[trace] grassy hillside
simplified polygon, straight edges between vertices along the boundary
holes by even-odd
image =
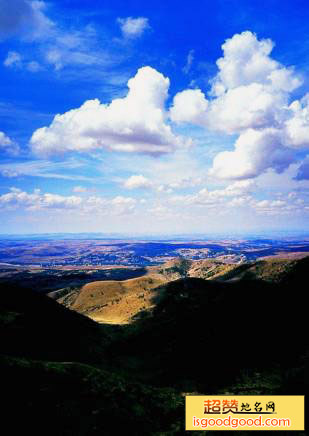
[[[213,394],[308,394],[309,340],[306,334],[307,312],[304,295],[309,258],[291,265],[276,283],[259,280],[219,281],[188,277],[171,281],[151,282],[152,276],[143,277],[146,281],[133,282],[136,296],[142,287],[155,285],[149,291],[149,308],[140,312],[131,323],[124,325],[99,324],[43,295],[6,284],[0,287],[0,337],[1,345],[0,366],[1,390],[5,403],[2,409],[3,423],[8,418],[12,434],[18,426],[20,431],[41,434],[84,436],[101,434],[166,435],[184,435],[184,393]],[[119,287],[115,284],[106,295],[106,302],[114,298],[129,299],[130,287]],[[100,294],[101,285],[94,284],[86,292]],[[276,269],[266,273],[277,278]],[[85,304],[93,297],[85,293]]]
[[[165,388],[160,389],[130,381],[114,373],[88,365],[71,362],[59,363],[8,357],[3,356],[0,360],[1,386],[2,396],[5,400],[5,404],[2,408],[2,425],[7,422],[12,434],[18,430],[24,434],[27,430],[33,435],[66,435],[77,436],[129,434],[181,434],[183,427],[184,398],[173,389]]]
[[[9,284],[3,284],[0,288],[0,333],[1,353],[26,357],[61,361],[65,360],[69,361],[100,362],[104,354],[104,346],[109,342],[109,334],[108,327],[102,327],[88,318],[66,308],[46,296],[38,294],[28,289],[16,288]]]
[[[95,281],[84,286],[78,291],[60,298],[58,301],[70,308],[88,316],[96,321],[108,323],[125,324],[135,315],[142,310],[150,308],[153,304],[152,299],[156,293],[152,291],[166,281],[164,277],[154,274],[124,281]]]
[[[151,434],[171,431],[177,426],[182,429],[184,400],[182,396],[171,388],[156,388],[136,382],[130,377],[121,377],[121,371],[113,371],[110,358],[107,351],[110,345],[122,332],[118,326],[99,325],[88,318],[66,308],[49,298],[26,289],[15,288],[7,284],[0,287],[0,339],[1,343],[0,362],[0,372],[1,394],[5,402],[1,409],[2,425],[8,422],[11,434],[18,430],[24,433],[28,431],[32,434],[75,435],[116,434],[125,430],[125,434],[133,434],[137,428],[140,434],[147,434],[151,428]]]
[[[308,348],[308,338],[299,332],[304,332],[306,327],[306,310],[303,304],[301,294],[298,299],[290,287],[257,281],[244,281],[233,283],[212,282],[194,278],[187,278],[168,283],[157,300],[157,305],[134,323],[128,326],[125,337],[118,344],[112,344],[115,362],[121,365],[127,364],[128,370],[135,370],[137,378],[142,376],[144,381],[161,385],[171,383],[183,390],[194,390],[212,392],[217,392],[218,388],[232,384],[235,379],[249,373],[251,377],[255,372],[271,371],[275,368],[281,368],[283,378],[290,367],[299,367],[299,359],[304,356]]]
[[[281,258],[269,258],[264,260],[260,260],[255,262],[241,265],[221,275],[220,279],[225,280],[231,280],[229,279],[238,280],[242,279],[249,280],[255,280],[257,279],[269,282],[276,283],[284,282],[300,268],[304,265],[308,265],[309,257],[303,259],[297,260]]]
[[[125,324],[129,322],[142,311],[150,309],[155,303],[155,298],[158,293],[164,292],[163,284],[182,278],[200,278],[206,280],[224,281],[259,280],[271,283],[277,283],[286,282],[291,276],[304,275],[303,271],[298,274],[299,269],[304,268],[300,265],[308,265],[309,257],[304,259],[298,260],[271,258],[264,260],[249,263],[233,264],[227,263],[214,259],[192,261],[180,258],[172,260],[161,266],[149,267],[146,275],[137,278],[121,281],[95,281],[85,285],[78,289],[59,291],[51,295],[59,302],[70,308],[91,318],[96,321],[114,324]]]
[[[149,267],[146,275],[136,278],[123,281],[95,281],[85,285],[78,289],[59,291],[51,295],[60,303],[78,312],[88,316],[95,321],[116,324],[124,324],[130,322],[140,311],[150,309],[154,303],[154,299],[159,291],[157,289],[162,284],[185,277],[198,277],[206,279],[215,279],[236,268],[235,264],[226,264],[222,262],[214,260],[192,261],[180,258],[168,262],[162,266],[158,267]]]

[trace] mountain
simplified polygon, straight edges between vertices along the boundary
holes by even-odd
[[[254,377],[255,373],[278,371],[278,376],[282,379],[286,377],[290,368],[298,368],[308,349],[308,338],[303,333],[307,325],[306,318],[307,310],[304,305],[302,292],[296,295],[293,287],[256,281],[242,281],[229,283],[209,281],[195,278],[184,278],[163,285],[165,291],[158,293],[156,304],[152,310],[146,312],[127,328],[125,337],[117,344],[112,344],[115,362],[128,362],[128,368],[135,368],[137,377],[142,374],[143,380],[160,386],[170,383],[182,390],[217,393],[219,389],[230,385],[238,378],[243,379],[245,374]]]
[[[83,286],[65,288],[48,294],[65,306],[89,317],[95,321],[116,324],[124,324],[132,321],[140,311],[150,309],[154,304],[153,300],[158,292],[164,292],[163,284],[182,278],[200,278],[206,280],[230,282],[245,280],[260,280],[271,283],[281,283],[301,277],[305,279],[305,270],[308,266],[309,257],[297,260],[272,258],[253,262],[229,263],[214,259],[199,260],[195,261],[179,258],[174,259],[162,265],[149,267],[142,271],[143,276],[127,280],[94,281]]]
[[[145,276],[133,279],[122,281],[95,281],[85,285],[80,289],[75,289],[67,293],[53,293],[52,296],[67,307],[78,312],[86,315],[96,321],[114,324],[123,324],[129,322],[134,315],[147,308],[150,308],[153,304],[151,300],[156,294],[155,289],[167,280],[162,276],[154,274],[150,274]]]
[[[66,361],[97,362],[102,360],[103,354],[102,343],[107,343],[108,337],[107,331],[88,318],[68,309],[49,298],[25,288],[15,287],[8,283],[1,284],[0,291],[0,322],[1,328],[0,333],[1,353],[11,355],[57,361]]]
[[[106,352],[113,337],[119,334],[117,327],[102,326],[79,314],[66,308],[49,298],[24,288],[15,288],[7,284],[0,287],[0,339],[1,343],[0,368],[1,395],[4,402],[1,409],[2,425],[8,424],[11,432],[29,432],[33,435],[45,434],[50,435],[110,435],[122,432],[125,427],[126,434],[136,434],[136,429],[142,434],[147,434],[150,428],[154,432],[170,431],[178,425],[182,426],[184,398],[172,388],[158,388],[144,385],[131,378],[122,376],[120,371],[113,371]]]
[[[307,309],[305,295],[309,257],[290,264],[266,263],[246,265],[250,273],[247,280],[238,269],[235,280],[223,276],[218,280],[208,280],[190,276],[190,271],[204,270],[205,266],[178,261],[163,267],[161,273],[155,267],[145,276],[118,284],[105,282],[106,289],[102,292],[101,283],[89,285],[74,301],[84,308],[91,308],[90,299],[105,298],[105,303],[120,299],[118,308],[122,308],[133,294],[135,300],[143,287],[147,288],[147,307],[130,318],[130,322],[122,325],[100,324],[42,294],[7,283],[0,287],[1,392],[4,403],[2,410],[2,425],[7,420],[11,431],[28,431],[34,434],[73,435],[121,434],[146,435],[184,435],[184,393],[209,394],[308,394],[309,345],[306,333],[307,321]],[[255,280],[257,274],[262,274],[265,280]],[[235,270],[245,265],[234,265]],[[172,281],[167,279],[174,274]]]

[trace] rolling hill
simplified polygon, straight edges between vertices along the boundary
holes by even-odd
[[[139,312],[152,308],[158,292],[164,292],[164,284],[182,278],[198,278],[217,281],[232,282],[244,280],[260,280],[271,283],[280,283],[290,280],[293,275],[303,277],[305,273],[299,270],[306,267],[309,257],[302,259],[285,259],[271,258],[248,263],[228,263],[213,259],[192,261],[181,258],[172,260],[160,266],[148,267],[145,275],[132,279],[120,281],[113,280],[109,281],[94,281],[78,288],[67,288],[48,294],[53,298],[67,307],[87,316],[96,321],[113,324],[125,324],[131,322]]]
[[[1,343],[0,366],[1,389],[5,404],[2,408],[3,426],[6,419],[12,431],[29,431],[33,434],[42,434],[41,418],[44,420],[44,434],[84,436],[100,434],[108,435],[119,434],[184,435],[184,393],[209,394],[308,394],[309,340],[307,334],[307,309],[305,295],[309,257],[292,264],[284,264],[265,263],[247,265],[250,274],[247,280],[237,270],[236,279],[207,280],[188,276],[193,266],[180,260],[166,266],[169,271],[159,273],[153,268],[147,276],[112,285],[105,296],[100,283],[91,284],[74,301],[87,310],[93,307],[87,304],[94,298],[105,298],[105,303],[121,298],[115,310],[122,307],[132,294],[136,298],[143,287],[147,288],[148,310],[139,310],[129,323],[122,325],[99,324],[43,295],[25,288],[15,287],[9,283],[0,285],[0,337]],[[256,280],[253,274],[263,274],[264,280]],[[170,274],[175,274],[172,280],[166,280]]]
[[[59,302],[78,312],[88,316],[94,320],[100,322],[115,324],[125,324],[140,311],[149,308],[153,305],[152,300],[155,294],[154,289],[167,281],[164,277],[154,274],[150,274],[145,276],[124,281],[96,281],[85,285],[79,290],[74,290],[57,299]]]

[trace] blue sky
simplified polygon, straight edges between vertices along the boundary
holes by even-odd
[[[0,199],[1,233],[80,232],[171,233],[225,233],[270,232],[278,230],[307,231],[309,207],[309,27],[309,9],[306,1],[293,0],[283,1],[271,0],[262,5],[259,1],[226,0],[179,2],[173,1],[52,1],[0,0]]]

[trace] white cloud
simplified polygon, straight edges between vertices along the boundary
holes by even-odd
[[[93,25],[88,25],[82,28],[63,26],[60,21],[56,22],[52,21],[47,15],[47,8],[53,6],[42,1],[12,0],[2,0],[0,10],[0,36],[8,37],[13,36],[18,36],[23,44],[27,43],[28,47],[23,53],[23,61],[17,52],[9,52],[4,64],[6,66],[22,68],[34,73],[51,66],[54,70],[59,71],[65,68],[72,70],[72,67],[88,68],[91,66],[101,67],[100,72],[102,76],[102,67],[113,64],[117,63],[117,55],[106,48],[102,49],[102,43]],[[77,75],[76,68],[74,72]]]
[[[100,181],[96,176],[88,177],[82,174],[82,172],[77,170],[83,167],[83,163],[79,159],[69,158],[61,161],[41,160],[29,160],[20,162],[0,163],[0,171],[8,171],[12,173],[16,173],[22,176],[38,177],[43,178],[56,179],[71,180],[75,182],[79,181],[86,182],[91,182],[91,183]]]
[[[87,192],[87,188],[86,188],[82,186],[76,186],[74,187],[73,187],[72,191],[76,193],[83,193]]]
[[[184,177],[186,178],[181,178],[176,181],[171,182],[164,185],[160,185],[158,188],[159,193],[160,192],[164,192],[169,193],[175,190],[190,188],[192,188],[197,186],[203,184],[204,180],[203,178],[199,177]]]
[[[207,115],[207,119],[204,125],[213,130],[225,132],[230,134],[239,133],[249,128],[263,128],[278,125],[283,117],[286,111],[285,107],[287,102],[285,94],[276,92],[262,84],[257,83],[253,83],[248,85],[242,85],[236,88],[230,89],[210,103],[209,111]]]
[[[40,64],[36,61],[31,61],[27,63],[26,68],[28,71],[36,73],[34,72],[36,72],[40,71],[42,68]]]
[[[302,162],[298,169],[297,176],[296,174],[295,180],[309,180],[309,156],[307,156]]]
[[[80,206],[82,200],[80,197],[72,196],[65,197],[60,195],[47,193],[42,194],[39,189],[34,190],[33,193],[29,194],[17,188],[11,188],[10,192],[0,196],[0,205],[6,207],[11,207],[15,208],[22,207],[26,208],[29,210],[35,210],[49,208],[61,209],[65,208],[67,209],[76,208]]]
[[[129,213],[133,212],[137,203],[137,202],[134,198],[128,197],[118,196],[113,199],[110,202],[113,207],[116,214],[122,214]]]
[[[173,189],[167,185],[159,185],[157,188],[157,192],[162,193],[169,194],[173,192]]]
[[[102,49],[98,44],[98,36],[96,31],[90,24],[81,30],[70,30],[70,31],[58,28],[55,31],[53,37],[49,40],[47,45],[44,50],[44,62],[54,67],[55,71],[59,71],[66,67],[74,66],[80,66],[87,67],[96,65],[101,67],[112,64],[114,56],[102,50]]]
[[[177,123],[188,122],[199,125],[205,125],[206,121],[206,111],[208,106],[208,102],[205,97],[201,90],[197,89],[189,89],[176,94],[173,100],[173,104],[170,110],[170,116],[171,120]]]
[[[187,122],[206,127],[208,129],[229,134],[238,134],[239,136],[235,143],[235,151],[220,152],[214,159],[211,174],[220,178],[229,178],[236,179],[253,178],[270,169],[280,173],[293,162],[291,148],[301,147],[305,148],[309,147],[309,133],[308,122],[309,118],[308,97],[289,105],[290,93],[302,84],[302,79],[294,72],[293,68],[286,68],[270,56],[274,43],[270,40],[258,40],[255,34],[247,31],[240,34],[236,34],[222,45],[224,55],[216,62],[219,70],[212,82],[211,97],[208,101],[201,90],[186,90],[176,94],[170,112],[171,119],[175,122]]]
[[[186,63],[186,64],[182,69],[185,74],[188,74],[191,68],[194,58],[194,50],[190,50],[187,56]]]
[[[236,197],[232,199],[232,200],[228,202],[228,206],[232,208],[237,208],[247,206],[251,203],[250,202],[251,199],[252,198],[244,196],[246,197]]]
[[[290,92],[301,85],[301,79],[294,75],[293,69],[288,69],[284,67],[278,62],[271,58],[270,54],[275,44],[269,39],[258,40],[255,34],[249,31],[245,31],[240,34],[236,34],[222,45],[224,56],[216,61],[219,71],[213,82],[212,91],[214,95],[219,96],[228,90],[253,83],[259,83],[269,86],[278,90]]]
[[[124,187],[128,188],[127,189],[146,188],[150,188],[152,185],[151,181],[142,175],[133,175],[127,179],[124,183]]]
[[[0,131],[0,151],[3,151],[8,154],[13,155],[18,155],[20,151],[20,149],[17,143],[8,137],[4,132]]]
[[[149,25],[148,18],[142,17],[135,18],[129,17],[125,18],[118,18],[117,21],[120,26],[122,32],[125,38],[136,38],[141,36],[144,32],[144,31],[150,27]]]
[[[3,65],[7,67],[20,69],[25,67],[28,71],[33,72],[37,72],[41,70],[42,66],[36,61],[34,61],[24,62],[22,56],[17,52],[13,51],[9,51],[6,58],[3,63]]]
[[[300,148],[309,148],[309,94],[306,94],[300,101],[298,100],[294,101],[289,107],[293,115],[286,121],[285,126],[286,137],[287,145],[291,147]]]
[[[28,193],[17,188],[12,187],[8,193],[0,195],[0,207],[10,210],[19,208],[30,211],[51,210],[60,211],[64,209],[70,210],[74,210],[78,213],[82,214],[86,214],[90,213],[95,214],[108,214],[121,215],[134,212],[137,202],[134,198],[118,196],[111,199],[94,196],[83,198],[79,196],[65,196],[49,193],[42,193],[40,189],[35,189],[32,193]]]
[[[0,168],[0,173],[3,177],[12,178],[20,176],[18,172],[7,169],[3,169],[2,171]]]
[[[302,215],[308,212],[309,208],[308,201],[309,197],[301,198],[300,193],[289,193],[281,194],[279,199],[275,192],[272,198],[261,198],[261,196],[265,196],[265,192],[261,191],[255,182],[251,180],[241,180],[233,183],[222,189],[209,190],[205,188],[194,194],[174,196],[171,197],[169,203],[176,207],[176,212],[180,208],[184,209],[184,206],[190,206],[190,210],[194,211],[196,217],[203,209],[207,214],[215,214],[219,216],[221,213],[232,217],[234,212],[237,212],[237,220],[244,213],[247,218],[250,217],[254,220],[256,216],[284,216],[289,215],[293,217]],[[258,194],[258,199],[254,198],[254,194]]]
[[[21,55],[17,52],[13,51],[9,51],[6,58],[3,63],[5,67],[13,67],[20,68],[22,64],[22,59]]]
[[[30,26],[27,22],[27,28],[28,38],[31,40],[42,39],[46,39],[55,27],[55,23],[50,19],[46,16],[45,12],[47,8],[47,4],[45,2],[36,0],[31,2],[30,3],[32,11],[32,22]]]
[[[224,196],[227,197],[231,196],[235,196],[252,193],[256,188],[257,186],[255,182],[251,180],[240,180],[242,181],[237,181],[229,185],[225,188],[221,190],[219,190],[213,191],[214,195]]]
[[[248,195],[252,193],[256,188],[256,184],[251,180],[241,180],[233,183],[222,189],[218,189],[210,191],[206,188],[202,189],[195,194],[183,195],[175,196],[171,198],[172,202],[177,204],[196,205],[212,207],[215,207],[222,204],[226,202],[226,200],[232,197],[240,197],[248,199]]]
[[[285,200],[262,200],[260,201],[252,200],[250,205],[258,214],[267,215],[281,215],[294,214],[299,212],[303,212],[305,209],[303,202],[301,203],[290,203]]]
[[[0,35],[3,37],[8,37],[17,34],[21,34],[25,39],[32,40],[45,39],[54,27],[54,23],[46,16],[45,12],[47,7],[46,3],[42,1],[12,0],[1,0],[0,27]]]
[[[218,130],[229,134],[240,133],[249,128],[279,127],[289,118],[292,108],[288,108],[288,101],[289,93],[301,85],[302,79],[295,74],[293,69],[286,68],[269,56],[273,46],[270,40],[258,40],[255,35],[248,31],[233,36],[222,45],[224,56],[217,61],[219,71],[213,80],[211,95],[215,97],[208,101],[201,90],[186,90],[176,94],[171,111],[171,119],[176,122],[192,122],[214,130]],[[296,111],[300,109],[294,105]]]
[[[240,135],[236,142],[234,151],[225,151],[218,154],[214,159],[211,174],[219,178],[244,179],[256,177],[268,169],[273,169],[280,174],[294,161],[292,153],[283,144],[283,136],[281,131],[273,128],[259,130],[249,129]]]
[[[149,209],[149,213],[157,218],[162,219],[166,219],[169,215],[173,215],[175,218],[175,213],[174,213],[164,205],[159,204]]]
[[[190,146],[190,141],[175,135],[172,131],[170,126],[165,121],[165,112],[164,105],[167,95],[170,80],[151,67],[144,67],[139,69],[136,75],[128,81],[129,92],[126,97],[113,100],[109,105],[100,103],[98,99],[86,101],[80,108],[71,110],[61,115],[56,115],[50,126],[41,128],[34,132],[30,142],[33,152],[40,154],[47,154],[73,151],[86,152],[97,149],[103,148],[116,151],[145,153],[155,155],[171,152],[176,148]]]

